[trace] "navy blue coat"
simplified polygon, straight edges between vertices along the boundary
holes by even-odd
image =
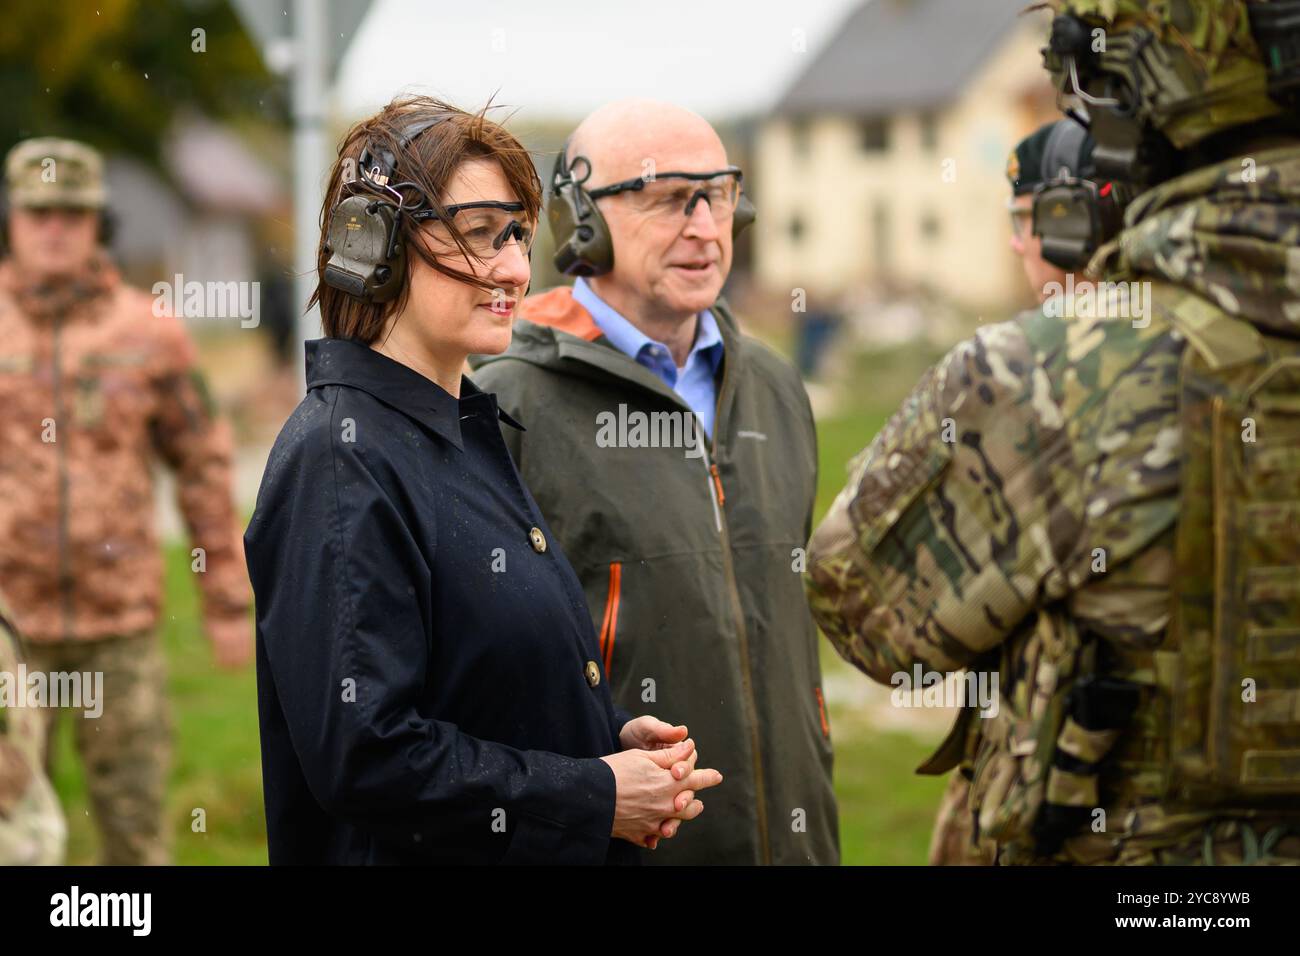
[[[618,732],[628,715],[613,707],[582,589],[511,460],[497,422],[520,428],[466,378],[459,400],[420,374],[354,341],[324,339],[307,343],[307,394],[283,428],[270,455],[245,543],[257,610],[257,683],[270,863],[596,863],[636,861],[638,848],[612,837],[615,777],[599,756],[619,750]]]

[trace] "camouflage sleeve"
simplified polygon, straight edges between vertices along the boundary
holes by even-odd
[[[62,862],[66,835],[66,825],[56,796],[43,770],[43,747],[44,723],[41,713],[27,708],[6,707],[6,693],[0,693],[0,866],[11,865],[58,864]],[[0,681],[13,692],[17,689],[19,654],[16,636],[8,624],[4,606],[0,601]]]
[[[850,465],[850,480],[811,539],[806,583],[813,614],[842,657],[882,683],[917,664],[943,672],[959,669],[1004,640],[1034,607],[1066,593],[1066,566],[1076,564],[1083,519],[1082,498],[1059,393],[1048,365],[1062,361],[1065,344],[1061,324],[1022,319],[984,327],[929,370],[876,438]]]
[[[169,316],[159,319],[161,352],[155,384],[159,392],[156,415],[151,425],[154,444],[162,458],[176,471],[178,504],[189,533],[192,548],[203,550],[194,558],[200,571],[197,576],[210,633],[213,624],[246,618],[251,604],[251,587],[244,558],[242,534],[233,498],[233,438],[228,424],[218,418],[204,378],[198,366],[195,346],[180,321]]]

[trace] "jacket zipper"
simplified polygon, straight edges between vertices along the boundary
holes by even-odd
[[[747,633],[738,587],[735,577],[734,564],[723,507],[725,498],[717,466],[712,459],[716,457],[718,437],[721,423],[722,404],[731,367],[724,360],[723,380],[718,391],[711,456],[701,441],[716,522],[721,539],[724,573],[736,623],[741,661],[741,676],[749,722],[755,782],[755,808],[763,865],[771,865],[772,858],[768,827],[765,785],[757,714]]]
[[[714,509],[716,527],[721,538],[721,547],[727,591],[731,601],[742,661],[741,672],[745,708],[749,718],[752,756],[756,793],[755,808],[763,865],[770,865],[772,861],[770,839],[768,834],[765,783],[748,641],[725,518],[720,502],[725,500],[719,473],[711,458],[709,446],[701,440],[700,445],[705,463],[711,503]],[[723,379],[719,388],[715,414],[715,429],[711,444],[712,457],[716,457],[717,445],[721,422],[722,405],[731,368],[724,361]],[[672,399],[688,414],[694,414],[678,394],[670,391]],[[622,381],[628,381],[624,376],[604,369]],[[651,389],[645,389],[655,394],[661,394]]]
[[[68,508],[68,476],[65,443],[69,436],[69,430],[64,411],[62,380],[61,341],[61,317],[55,316],[53,322],[52,351],[52,382],[55,411],[55,446],[58,480],[59,589],[63,622],[64,640],[70,640],[72,636],[72,601],[69,547]],[[58,432],[60,428],[64,429],[61,441]]]
[[[701,442],[701,448],[704,454],[703,459],[706,469],[706,481],[709,487],[710,499],[713,509],[717,531],[722,535],[723,531],[721,504],[726,502],[722,494],[720,480],[717,475],[716,466],[711,463],[709,453],[706,447]]]

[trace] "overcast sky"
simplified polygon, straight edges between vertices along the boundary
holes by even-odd
[[[522,113],[575,120],[602,102],[629,96],[651,96],[679,103],[715,120],[766,112],[861,0],[451,0],[376,0],[341,65],[336,104],[346,118],[372,112],[402,91],[439,95],[464,108],[477,107],[498,90],[497,102],[524,108]]]

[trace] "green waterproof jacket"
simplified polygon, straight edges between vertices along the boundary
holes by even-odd
[[[613,346],[565,287],[526,300],[508,352],[481,360],[473,378],[527,429],[502,429],[516,463],[583,585],[616,704],[634,715],[647,713],[688,727],[700,750],[700,764],[721,770],[724,784],[700,795],[705,813],[645,858],[653,864],[838,864],[838,820],[832,788],[832,748],[818,661],[817,634],[800,584],[816,486],[816,436],[807,395],[795,370],[758,341],[743,335],[723,302],[713,306],[724,343],[714,437],[689,445],[690,407],[653,373]]]

